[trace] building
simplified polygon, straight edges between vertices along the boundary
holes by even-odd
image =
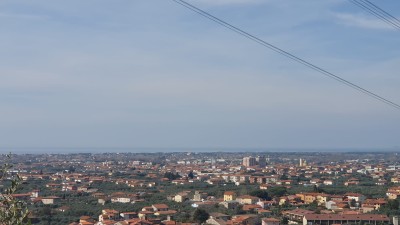
[[[244,157],[243,160],[243,166],[250,167],[255,166],[257,163],[256,158],[252,157]]]
[[[224,201],[231,201],[236,200],[236,193],[232,191],[227,191],[225,192],[224,193]]]
[[[280,220],[273,218],[263,218],[262,221],[262,225],[280,225]]]
[[[186,202],[184,201],[188,200],[188,193],[184,192],[183,192],[176,194],[174,197],[174,201],[177,202]]]
[[[256,161],[259,167],[262,168],[266,167],[266,160],[264,156],[258,156],[257,158],[256,156]]]
[[[224,225],[227,223],[225,222],[231,219],[231,217],[230,216],[225,214],[219,213],[213,212],[215,213],[210,213],[209,219],[205,222],[208,224],[215,225]]]
[[[168,211],[169,209],[168,205],[164,204],[153,204],[152,207],[154,212],[161,211]]]
[[[221,205],[227,209],[229,209],[233,210],[237,209],[237,208],[239,204],[237,201],[222,201],[224,202],[220,202],[219,205]]]
[[[316,224],[320,225],[343,224],[375,224],[373,225],[380,224],[388,224],[390,223],[390,219],[385,215],[373,214],[358,214],[354,215],[338,214],[305,214],[303,220],[303,225],[312,225]]]
[[[199,192],[200,191],[195,191],[194,198],[193,196],[193,201],[202,201],[207,198],[207,193]]]
[[[254,204],[258,202],[260,198],[248,195],[243,195],[236,198],[237,199],[235,200],[239,202],[239,204],[245,205],[243,204]]]
[[[47,205],[51,204],[55,204],[60,198],[55,196],[50,196],[48,197],[42,197],[41,200],[43,204]]]
[[[282,212],[283,216],[284,216],[289,219],[289,221],[295,222],[299,222],[303,221],[304,216],[308,214],[313,214],[314,212],[309,210],[301,209],[298,208],[298,209],[291,210]]]

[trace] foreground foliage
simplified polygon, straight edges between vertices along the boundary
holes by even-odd
[[[5,189],[4,191],[0,193],[0,224],[5,225],[17,225],[28,224],[28,215],[29,213],[25,202],[19,200],[13,197],[13,195],[17,190],[21,182],[21,178],[17,175],[19,174],[13,175],[8,172],[13,166],[7,162],[11,159],[11,155],[6,155],[6,161],[2,167],[0,171],[0,182],[4,183],[5,179],[9,179],[11,182]]]

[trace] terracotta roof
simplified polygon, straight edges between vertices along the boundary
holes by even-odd
[[[164,204],[153,204],[152,206],[158,209],[168,209],[169,208],[168,205]]]
[[[312,214],[315,212],[313,211],[302,209],[293,209],[295,210],[285,211],[284,210],[283,214],[288,214],[301,215]]]
[[[281,221],[275,218],[264,218],[261,220],[268,222],[279,222]]]
[[[372,214],[367,214],[351,215],[331,214],[306,214],[305,217],[308,220],[362,220],[385,221],[389,221],[389,219],[386,215]]]
[[[259,205],[255,204],[247,204],[249,205],[244,205],[243,208],[244,211],[246,211],[258,208],[263,208]]]

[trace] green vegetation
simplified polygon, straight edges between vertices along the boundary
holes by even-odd
[[[28,224],[28,216],[29,212],[24,201],[21,201],[13,197],[21,183],[21,180],[18,174],[13,175],[8,172],[13,166],[7,162],[0,168],[0,180],[3,184],[5,178],[10,178],[10,182],[3,192],[0,195],[0,202],[2,206],[0,208],[0,224],[5,225],[17,225]],[[7,155],[8,161],[11,157],[11,155]]]
[[[199,222],[200,224],[206,222],[206,221],[209,217],[209,213],[203,209],[196,209],[193,215],[193,220]]]
[[[264,200],[271,200],[271,196],[270,198],[269,195],[267,191],[263,190],[254,190],[256,191],[252,191],[250,194],[250,195],[258,197]]]
[[[164,178],[168,178],[170,180],[175,180],[181,177],[179,174],[175,173],[175,174],[171,172],[167,172],[164,174]]]

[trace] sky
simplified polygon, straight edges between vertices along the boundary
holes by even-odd
[[[170,0],[70,0],[66,1],[44,0],[2,0],[0,7],[0,148],[132,148],[145,147],[168,148],[392,148],[400,146],[400,111],[392,108],[284,57],[208,20]],[[400,100],[400,32],[346,0],[187,0],[192,4],[270,43],[399,104]],[[395,16],[400,17],[400,1],[395,0],[372,1]]]

